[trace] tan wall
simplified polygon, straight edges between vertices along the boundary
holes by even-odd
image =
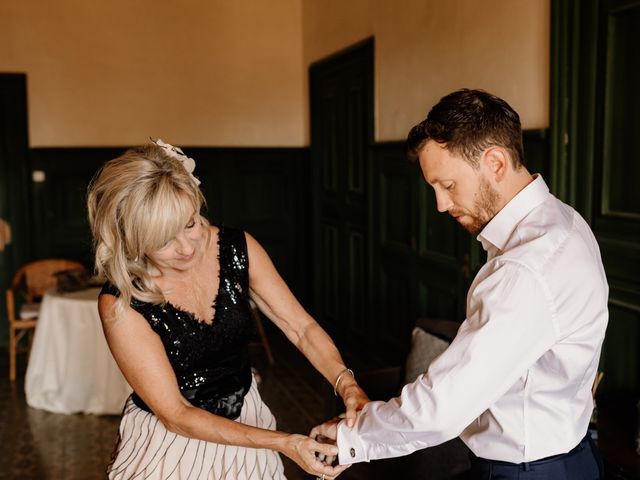
[[[411,126],[423,119],[429,108],[442,96],[460,87],[483,88],[504,98],[520,113],[524,128],[541,128],[549,126],[549,59],[550,9],[548,0],[360,0],[349,2],[338,0],[303,0],[304,35],[304,60],[306,65],[370,36],[375,36],[376,141],[403,139]]]
[[[100,146],[138,144],[151,135],[181,145],[278,146],[303,146],[309,143],[307,66],[366,37],[375,36],[376,140],[400,140],[442,95],[463,86],[484,88],[505,98],[520,112],[525,128],[548,127],[549,25],[549,0],[251,0],[240,2],[225,0],[185,0],[174,2],[112,0],[100,1],[61,0],[54,2],[23,0],[0,3],[0,71],[27,72],[28,78],[30,141],[32,146]]]
[[[21,0],[0,2],[0,71],[26,72],[28,76],[30,142],[32,146],[82,146],[139,144],[152,135],[181,145],[248,145],[277,146],[302,145],[306,141],[304,99],[305,69],[302,63],[301,0],[246,0],[241,2],[225,0],[184,0],[173,2],[113,0],[105,1],[60,0],[56,1]]]

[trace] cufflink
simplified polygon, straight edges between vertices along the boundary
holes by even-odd
[[[349,452],[351,457],[354,458],[356,455],[355,449],[351,447]]]

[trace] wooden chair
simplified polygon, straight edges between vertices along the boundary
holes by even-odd
[[[64,259],[45,259],[29,263],[20,268],[15,274],[10,287],[6,292],[6,306],[9,325],[10,382],[16,381],[16,358],[18,351],[18,344],[24,335],[28,333],[29,341],[26,350],[30,349],[33,333],[35,329],[39,312],[39,303],[46,290],[55,287],[57,282],[56,273],[65,270],[86,270],[80,262]]]

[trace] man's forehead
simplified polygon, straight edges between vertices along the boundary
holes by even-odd
[[[423,146],[419,152],[421,157],[425,157],[425,159],[439,161],[446,158],[452,156],[452,153],[447,149],[447,145],[444,143],[439,143],[433,140],[428,140]]]
[[[419,159],[426,181],[431,184],[435,183],[441,180],[441,176],[445,175],[451,171],[451,155],[446,148],[446,144],[438,143],[429,139],[421,149],[419,153]]]

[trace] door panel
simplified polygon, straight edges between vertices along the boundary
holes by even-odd
[[[469,236],[448,216],[437,212],[433,190],[424,182],[418,163],[408,160],[402,142],[377,144],[374,149],[375,165],[374,199],[377,225],[375,241],[376,263],[373,271],[378,271],[380,287],[373,286],[374,306],[379,300],[381,315],[393,315],[393,324],[388,326],[388,319],[380,318],[380,325],[386,325],[385,335],[379,339],[385,346],[381,358],[384,363],[401,363],[407,352],[411,331],[417,318],[431,316],[456,320],[464,319],[464,300],[469,279],[463,265],[469,257]]]
[[[7,326],[5,300],[5,291],[8,287],[14,272],[24,263],[30,259],[29,238],[29,185],[26,75],[21,74],[0,74],[0,217],[7,221],[12,230],[12,241],[0,254],[0,344],[7,345]]]
[[[563,200],[575,207],[591,226],[599,244],[609,286],[609,323],[600,367],[605,373],[601,391],[605,394],[636,394],[640,389],[640,379],[635,373],[640,370],[640,357],[638,353],[640,314],[640,194],[640,121],[637,113],[640,107],[640,64],[637,60],[640,43],[640,3],[636,0],[555,0],[552,4],[552,99],[551,164],[554,174],[552,190]]]
[[[433,189],[424,182],[418,163],[408,161],[403,142],[389,142],[374,145],[373,150],[374,159],[372,197],[374,215],[373,268],[372,305],[374,309],[371,321],[372,328],[379,330],[377,352],[380,361],[386,364],[401,363],[405,357],[412,328],[417,317],[429,317],[462,321],[465,317],[466,296],[470,283],[486,257],[481,245],[459,226],[453,218],[437,211]],[[523,134],[525,154],[528,162],[546,177],[547,137],[544,131],[528,131]]]
[[[369,147],[373,139],[373,40],[358,45],[344,52],[312,65],[310,69],[311,117],[311,155],[313,216],[314,284],[315,313],[321,323],[339,343],[344,342],[353,348],[366,350],[373,338],[368,320],[370,316],[370,268],[371,262],[369,208],[370,195],[369,180]]]

